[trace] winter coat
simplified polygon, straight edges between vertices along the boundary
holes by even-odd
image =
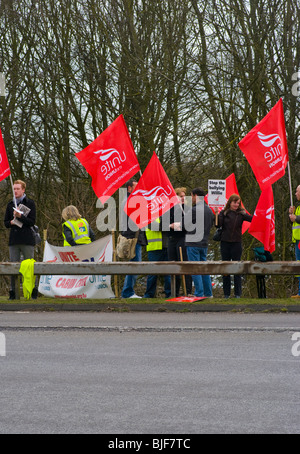
[[[18,245],[30,245],[35,246],[35,240],[34,235],[31,228],[35,225],[36,219],[36,209],[34,201],[30,199],[26,196],[21,203],[31,209],[26,218],[23,214],[19,220],[24,224],[21,228],[15,225],[11,225],[10,221],[14,219],[14,201],[9,202],[7,206],[5,215],[4,222],[6,228],[10,229],[9,242],[9,246]]]
[[[251,222],[253,215],[247,214],[245,210],[236,210],[238,211],[231,210],[227,210],[225,214],[223,209],[218,216],[218,227],[222,227],[222,232],[221,241],[232,242],[242,242],[242,225],[244,221]]]

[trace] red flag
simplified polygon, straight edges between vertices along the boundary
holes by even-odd
[[[0,131],[0,181],[4,180],[7,177],[11,174],[7,156],[5,147],[1,130]]]
[[[261,192],[261,194],[251,223],[248,232],[264,245],[264,249],[272,253],[275,249],[275,227],[274,206],[274,202],[272,186],[269,186]]]
[[[132,219],[139,228],[145,227],[179,202],[179,200],[155,152],[153,152],[153,155],[137,185],[127,200],[124,210],[128,216]]]
[[[89,145],[85,149],[75,154],[92,178],[92,186],[95,193],[102,203],[103,203],[119,188],[138,172],[140,168],[123,116],[121,114],[112,124]]]
[[[234,173],[230,175],[225,179],[226,183],[226,203],[232,194],[236,194],[239,195],[239,194]],[[250,225],[250,222],[246,221],[244,221],[242,225],[242,233],[244,234],[247,230]],[[208,195],[206,195],[205,198],[206,204],[208,201]],[[245,210],[245,208],[241,199],[241,205]],[[213,207],[210,207],[212,210],[215,215],[215,211]],[[249,214],[247,210],[245,211]]]
[[[284,175],[288,160],[288,153],[284,115],[282,98],[277,103],[263,119],[239,142],[239,146],[247,159],[255,175],[261,190],[272,184]]]

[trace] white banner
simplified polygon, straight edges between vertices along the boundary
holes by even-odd
[[[109,275],[58,276],[54,275],[46,275],[40,277],[39,292],[47,297],[62,298],[97,299],[114,298],[115,296],[111,288],[111,276]],[[66,262],[111,262],[113,249],[112,242],[112,235],[107,236],[87,245],[81,245],[74,247],[59,247],[53,246],[46,242],[44,252],[43,262],[59,263]]]

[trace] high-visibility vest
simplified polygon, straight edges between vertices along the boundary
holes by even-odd
[[[65,224],[72,232],[72,236],[77,245],[83,244],[87,244],[91,243],[91,240],[89,236],[89,225],[87,221],[85,219],[81,218],[81,219],[74,221],[76,220],[71,220],[67,221],[63,224],[63,228],[64,227]],[[65,246],[70,246],[70,245],[67,241],[64,234],[64,229],[63,229],[64,245]]]
[[[145,229],[145,231],[148,243],[147,246],[147,251],[162,250],[162,232],[160,231],[153,231],[149,229]],[[159,218],[155,220],[155,222],[160,223],[160,219]]]
[[[295,242],[297,241],[295,240],[300,240],[300,224],[296,222],[293,222],[292,227],[292,241]],[[300,216],[300,204],[296,209],[294,214],[297,216]]]

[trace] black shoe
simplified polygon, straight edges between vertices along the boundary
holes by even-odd
[[[38,289],[36,288],[34,288],[32,292],[31,298],[33,299],[37,299],[38,295]]]
[[[15,291],[11,291],[13,290],[9,291],[9,300],[15,300],[16,298]]]

